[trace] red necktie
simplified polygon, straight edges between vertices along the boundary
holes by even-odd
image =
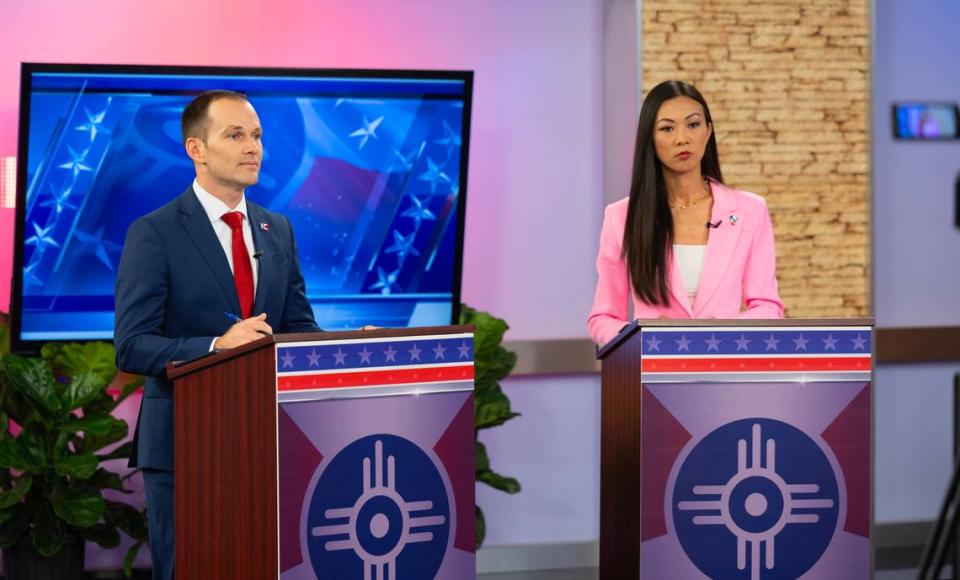
[[[234,211],[226,213],[222,216],[223,221],[228,224],[232,231],[232,249],[234,278],[242,313],[244,319],[249,318],[252,314],[254,294],[252,270],[248,251],[244,241],[243,230],[243,213]]]

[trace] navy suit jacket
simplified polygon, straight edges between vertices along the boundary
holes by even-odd
[[[172,361],[192,359],[207,353],[214,338],[223,334],[234,323],[223,313],[228,312],[239,316],[241,312],[233,276],[226,255],[206,214],[191,186],[179,197],[151,213],[136,220],[129,228],[119,265],[115,296],[115,340],[118,369],[147,376],[130,461],[131,466],[167,470],[173,470],[173,384],[165,377],[165,365]],[[267,313],[267,321],[276,333],[319,332],[307,299],[291,225],[287,219],[247,200],[247,209],[258,259],[258,277],[253,314]]]

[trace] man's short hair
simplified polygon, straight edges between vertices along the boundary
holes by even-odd
[[[212,103],[220,99],[231,99],[249,102],[245,94],[233,91],[218,89],[205,91],[194,98],[185,108],[182,114],[181,121],[182,136],[184,145],[189,138],[198,138],[206,143],[209,126],[209,119],[208,112]]]

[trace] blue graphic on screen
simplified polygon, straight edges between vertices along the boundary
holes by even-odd
[[[128,224],[179,195],[193,182],[194,170],[180,139],[180,114],[198,90],[225,88],[245,92],[259,114],[264,131],[264,157],[259,184],[247,190],[247,198],[289,218],[294,228],[309,299],[320,327],[343,330],[365,324],[396,327],[450,324],[453,307],[459,222],[462,133],[465,123],[466,82],[461,79],[415,79],[71,73],[33,73],[31,81],[23,269],[21,339],[27,340],[112,338],[115,274]]]

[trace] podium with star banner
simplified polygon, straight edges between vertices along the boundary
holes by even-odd
[[[379,579],[429,578],[457,580],[475,578],[473,341],[472,326],[439,327],[271,336],[238,348],[167,369],[175,390],[175,512],[176,570],[178,578]]]
[[[790,320],[663,320],[634,322],[597,353],[602,360],[600,555],[601,579],[718,578],[764,579],[769,578],[866,579],[871,576],[870,526],[871,520],[872,319]]]

